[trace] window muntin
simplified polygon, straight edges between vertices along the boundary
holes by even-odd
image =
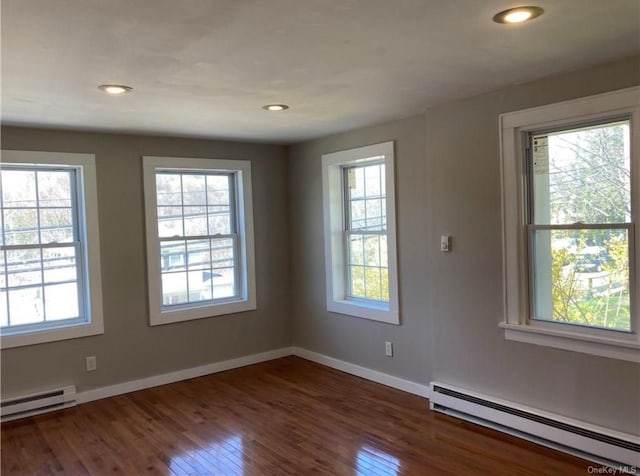
[[[2,218],[2,247],[0,259],[0,323],[4,335],[88,322],[87,300],[84,291],[86,277],[83,266],[84,245],[80,237],[78,206],[78,172],[76,168],[64,168],[41,166],[27,166],[3,164],[0,173],[0,206]]]
[[[345,233],[347,264],[346,269],[348,285],[346,295],[347,299],[361,299],[385,302],[389,302],[389,288],[386,225],[385,165],[383,161],[374,161],[364,164],[352,165],[343,167],[344,197]]]
[[[188,304],[211,302],[238,297],[238,243],[235,183],[234,174],[226,173],[201,173],[158,170],[156,174],[157,224],[160,249],[162,299],[163,308]]]
[[[530,181],[532,187],[530,224],[565,225],[579,223],[588,224],[629,223],[631,219],[631,198],[630,119],[600,122],[589,126],[567,127],[552,132],[538,133],[529,133],[531,153]]]
[[[630,120],[626,119],[602,122],[580,127],[566,127],[550,132],[528,134],[528,164],[527,169],[528,199],[528,222],[530,319],[628,332],[632,332],[631,311],[632,298],[630,261],[631,204]]]

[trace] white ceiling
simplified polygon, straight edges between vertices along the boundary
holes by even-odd
[[[640,0],[527,0],[546,9],[545,15],[520,27],[499,25],[491,21],[496,12],[519,4],[508,0],[2,0],[2,119],[5,124],[27,125],[291,143],[418,113],[432,105],[492,90],[503,86],[640,53]],[[95,88],[104,82],[132,85],[134,93],[112,98]],[[269,113],[260,108],[266,103],[287,103],[292,109],[279,113]]]

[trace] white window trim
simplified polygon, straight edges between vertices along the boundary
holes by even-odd
[[[2,335],[0,339],[0,348],[4,349],[102,334],[104,333],[100,260],[99,222],[98,217],[95,156],[91,154],[2,150],[2,162],[26,165],[57,165],[77,168],[78,172],[81,176],[82,189],[79,194],[78,211],[85,226],[79,232],[84,232],[85,266],[84,274],[87,281],[85,298],[88,302],[87,308],[90,314],[86,323],[74,324],[64,327],[36,330],[18,334]]]
[[[148,291],[151,326],[166,324],[254,310],[257,308],[256,298],[254,235],[251,171],[251,162],[243,160],[199,159],[189,158],[144,156],[143,161],[143,170],[147,244]],[[156,187],[156,169],[190,172],[210,173],[214,172],[233,173],[236,177],[236,184],[238,223],[238,232],[240,247],[240,265],[242,272],[239,298],[218,303],[207,302],[202,304],[195,303],[189,306],[173,310],[162,310],[160,243],[158,237]]]
[[[635,273],[630,275],[630,289],[634,291],[635,300],[632,304],[632,333],[628,333],[569,325],[553,322],[542,322],[528,319],[528,310],[525,233],[523,169],[523,133],[547,128],[624,115],[631,116],[632,196],[632,217],[635,229],[640,220],[640,119],[640,86],[501,115],[499,119],[501,151],[503,244],[504,308],[505,315],[500,327],[505,329],[505,339],[640,363],[640,319],[638,315],[640,308],[639,298],[640,268],[638,264],[638,240],[633,239],[638,230],[631,230],[629,245],[631,259]]]
[[[327,311],[393,324],[399,324],[399,311],[397,266],[395,199],[394,148],[393,141],[322,155],[325,261]],[[384,157],[385,171],[386,205],[388,259],[389,303],[378,303],[373,301],[346,299],[344,229],[344,208],[343,165],[364,164],[370,161],[380,161],[380,157]]]

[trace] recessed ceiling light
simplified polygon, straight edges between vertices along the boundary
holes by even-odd
[[[534,6],[523,6],[508,9],[497,13],[493,18],[494,22],[505,24],[510,24],[521,23],[525,21],[533,19],[541,15],[544,11],[542,8]]]
[[[263,106],[263,109],[274,112],[278,111],[282,111],[290,108],[288,107],[290,106],[283,104],[270,104]]]
[[[98,90],[99,89],[111,95],[119,95],[130,92],[133,88],[125,85],[109,84],[105,84],[98,86]]]

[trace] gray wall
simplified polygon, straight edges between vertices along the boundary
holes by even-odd
[[[5,127],[2,131],[2,148],[7,149],[95,153],[96,157],[105,331],[103,335],[2,350],[1,369],[3,396],[10,396],[74,383],[81,391],[287,346],[291,343],[291,326],[289,310],[289,263],[287,230],[286,151],[284,147],[182,139],[86,133]],[[243,159],[250,159],[252,163],[257,281],[257,311],[153,327],[148,325],[142,172],[142,155]],[[84,357],[89,355],[97,355],[98,370],[90,373],[84,371]]]
[[[432,299],[428,308],[434,324],[430,341],[433,348],[433,377],[437,380],[466,387],[582,420],[637,434],[640,429],[640,365],[632,363],[504,340],[503,331],[496,326],[503,316],[502,296],[500,191],[498,114],[640,84],[640,57],[589,69],[515,86],[492,93],[437,107],[427,110],[426,187],[428,191],[425,213],[429,218],[428,253],[431,266],[429,273],[439,278],[432,280]],[[448,256],[438,252],[438,235],[445,230],[454,235],[454,252]]]
[[[425,384],[434,379],[627,432],[638,434],[640,421],[640,369],[638,364],[507,341],[498,325],[503,317],[498,114],[511,111],[640,84],[640,58],[633,58],[577,72],[510,87],[499,91],[431,108],[421,116],[337,135],[291,147],[289,167],[293,338],[295,345]],[[322,225],[321,154],[389,140],[396,140],[397,193],[401,321],[399,327],[326,312]],[[440,234],[453,234],[453,252],[445,255],[438,250]],[[384,357],[383,340],[392,340],[397,354],[391,359]]]
[[[425,125],[423,115],[297,145],[290,149],[289,172],[290,207],[290,235],[292,266],[292,312],[294,328],[294,345],[411,380],[427,384],[431,377],[430,321],[426,309],[429,302],[427,296],[432,287],[426,248],[426,199],[424,150],[425,146]],[[397,326],[328,312],[326,308],[321,155],[327,153],[391,140],[395,141],[397,233],[401,325]],[[394,358],[385,357],[384,344],[386,340],[394,342]]]

